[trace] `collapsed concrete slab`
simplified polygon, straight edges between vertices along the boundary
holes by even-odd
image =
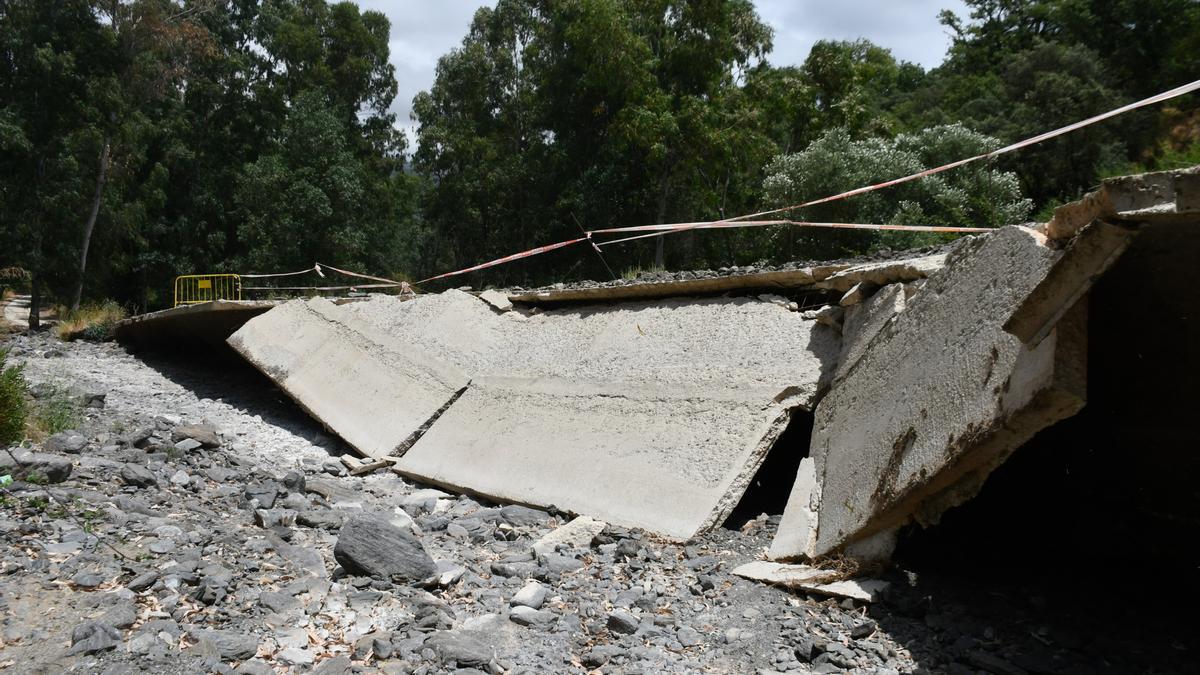
[[[737,503],[765,455],[788,422],[788,400],[781,390],[739,390],[623,383],[591,383],[553,378],[487,378],[475,381],[398,462],[396,471],[422,481],[502,500],[587,514],[615,524],[641,528],[683,540],[722,522]]]
[[[822,556],[911,520],[933,522],[945,510],[975,495],[989,472],[1037,431],[1081,409],[1085,399],[1086,332],[1080,293],[1112,261],[1114,246],[1089,246],[1092,237],[1085,231],[1065,253],[1049,246],[1045,235],[1024,227],[1008,227],[964,242],[897,313],[894,294],[879,300],[884,325],[871,331],[865,346],[851,345],[829,394],[818,404],[811,447],[815,470],[812,484],[798,480],[782,522],[809,530],[781,531],[770,553],[776,559]],[[1024,301],[1048,282],[1072,287],[1068,293],[1041,292],[1047,299],[1039,318],[1057,317],[1041,343],[1029,345],[1003,328]],[[1071,301],[1075,309],[1058,306]]]
[[[363,453],[373,456],[402,455],[393,468],[415,479],[500,500],[564,509],[683,540],[719,523],[732,511],[795,408],[812,408],[832,374],[841,345],[837,331],[805,318],[774,298],[717,298],[577,307],[543,312],[497,311],[493,304],[457,290],[403,302],[387,296],[338,308],[322,301],[292,302],[247,324],[230,342],[310,412]]]
[[[379,458],[402,452],[433,417],[467,386],[468,379],[460,370],[423,353],[418,346],[404,344],[360,321],[346,309],[320,298],[287,302],[247,322],[227,341],[237,352],[274,381],[303,408],[364,455]]]

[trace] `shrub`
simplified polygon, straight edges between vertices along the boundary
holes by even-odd
[[[26,404],[26,388],[21,366],[6,367],[7,350],[0,350],[0,445],[8,445],[18,442],[23,439],[27,413]]]

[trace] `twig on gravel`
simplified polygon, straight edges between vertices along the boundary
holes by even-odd
[[[77,526],[84,532],[88,532],[88,526],[77,519],[68,506],[60,500],[51,492],[47,486],[39,485],[38,487],[52,500],[61,507],[64,514]],[[119,557],[127,561],[134,562],[134,559],[130,557],[102,538],[99,533],[89,533],[94,535],[98,542],[103,544],[115,553]],[[16,465],[24,468],[30,466],[20,461],[13,453],[11,448],[5,448],[5,452],[10,456]],[[6,493],[10,491],[5,490]]]

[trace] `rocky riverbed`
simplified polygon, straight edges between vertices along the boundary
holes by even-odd
[[[1,451],[4,469],[17,479],[3,490],[0,512],[0,672],[166,673],[554,673],[1109,672],[1187,670],[1190,643],[1169,636],[1134,647],[1110,640],[1075,620],[1059,621],[1043,596],[930,581],[898,568],[885,573],[893,588],[886,601],[871,607],[836,598],[811,597],[743,580],[729,573],[735,566],[763,557],[779,518],[765,515],[681,544],[602,524],[557,546],[533,545],[573,516],[478,500],[417,485],[384,469],[355,477],[337,457],[348,451],[253,370],[219,355],[134,356],[115,343],[61,343],[45,335],[9,338],[10,361],[22,364],[35,397],[68,390],[78,407],[76,428],[26,448]]]

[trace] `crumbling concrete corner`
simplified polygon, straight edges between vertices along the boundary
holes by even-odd
[[[942,512],[974,496],[990,472],[1038,431],[1082,409],[1086,387],[1086,289],[1126,245],[1130,231],[1099,225],[1084,228],[1065,251],[1050,245],[1046,235],[1028,227],[1010,226],[963,242],[911,299],[894,290],[863,307],[864,336],[846,345],[835,382],[816,410],[809,462],[803,463],[770,555],[773,559],[817,558],[863,542],[886,553],[890,530],[908,521],[935,522]],[[1027,342],[1004,329],[1013,316],[1023,313]]]

